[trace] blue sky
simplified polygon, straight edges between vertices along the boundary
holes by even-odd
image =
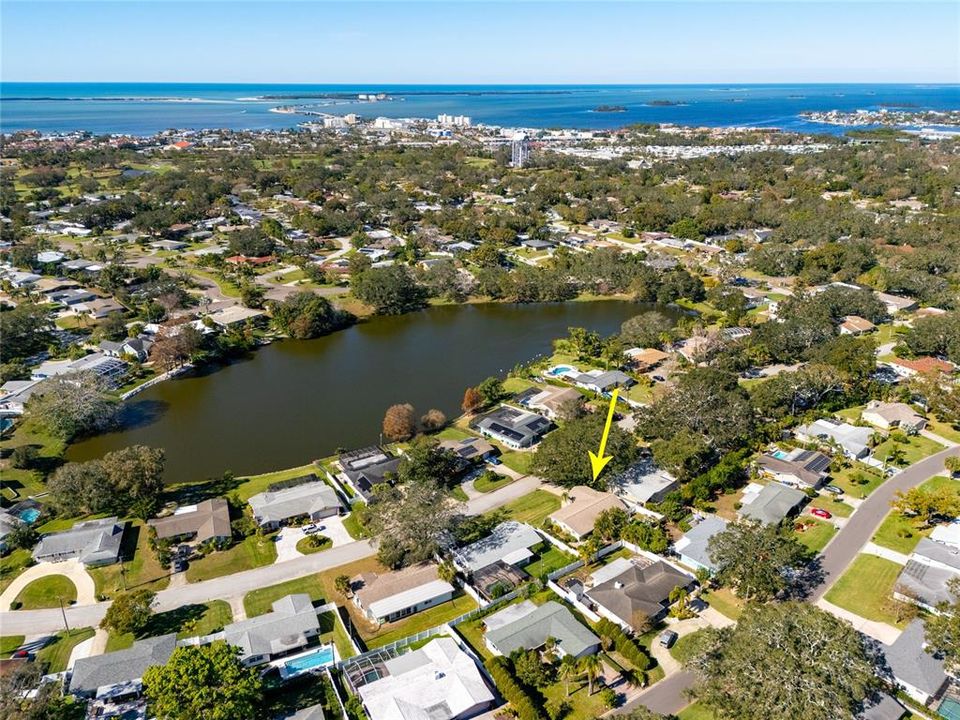
[[[3,81],[80,81],[382,83],[667,83],[752,82],[960,82],[960,3],[952,2],[708,2],[423,2],[177,2],[0,0]]]

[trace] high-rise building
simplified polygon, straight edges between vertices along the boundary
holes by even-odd
[[[442,126],[466,127],[470,127],[472,123],[471,117],[463,115],[454,116],[449,114],[439,114],[436,121]]]
[[[525,134],[519,134],[514,137],[511,144],[511,166],[522,169],[529,159],[529,143]]]

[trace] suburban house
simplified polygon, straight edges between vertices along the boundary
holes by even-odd
[[[563,530],[579,540],[584,538],[592,533],[597,518],[602,512],[615,508],[626,510],[626,504],[612,493],[598,491],[586,486],[577,486],[566,492],[567,502],[558,510],[549,516],[551,520]]]
[[[98,348],[100,352],[107,356],[119,358],[126,357],[134,357],[140,362],[145,362],[149,356],[149,351],[153,344],[152,341],[139,338],[129,338],[119,342],[107,340],[102,340]]]
[[[592,370],[585,373],[581,373],[570,378],[576,386],[599,393],[604,393],[620,387],[626,388],[636,384],[635,380],[628,375],[618,370],[601,371],[597,370]]]
[[[898,702],[894,697],[886,693],[880,693],[876,699],[869,699],[865,701],[863,710],[856,716],[856,720],[901,720],[907,713],[905,707]]]
[[[497,450],[491,443],[481,438],[469,437],[459,440],[444,440],[439,443],[439,447],[452,453],[457,457],[464,468],[498,454]]]
[[[66,376],[82,372],[91,372],[110,386],[116,386],[126,374],[129,366],[126,362],[117,358],[109,357],[101,353],[93,353],[75,360],[49,360],[45,361],[31,371],[31,380],[41,380],[58,376]]]
[[[873,323],[866,319],[855,315],[850,315],[845,317],[843,321],[839,326],[839,333],[842,335],[860,336],[875,331],[876,327]]]
[[[487,710],[494,705],[495,698],[470,655],[460,649],[455,641],[447,636],[432,640],[420,649],[385,660],[377,666],[376,679],[356,688],[357,693],[370,720],[466,720]]]
[[[886,306],[886,310],[889,315],[894,315],[900,312],[915,310],[918,306],[918,302],[915,299],[882,292],[876,292],[876,297]]]
[[[904,403],[896,402],[891,403],[874,400],[869,402],[860,415],[862,420],[882,429],[889,430],[896,428],[908,433],[918,433],[926,427],[927,421],[910,406]]]
[[[669,358],[669,354],[660,350],[653,348],[630,348],[623,353],[638,372],[647,372],[654,369]]]
[[[807,499],[807,495],[801,490],[776,482],[761,486],[755,483],[750,483],[744,491],[739,515],[744,518],[758,521],[762,524],[778,524],[796,512]]]
[[[395,621],[452,599],[455,589],[450,583],[439,578],[436,564],[421,564],[382,574],[372,572],[359,575],[351,580],[352,599],[355,605],[373,622],[384,623]]]
[[[516,521],[508,520],[495,527],[490,535],[475,542],[453,551],[453,562],[463,573],[472,574],[500,561],[512,565],[523,566],[533,558],[532,550],[545,542],[536,530],[530,526]]]
[[[158,539],[185,540],[193,540],[200,544],[209,541],[228,541],[232,535],[229,504],[225,498],[219,497],[206,500],[196,504],[177,508],[172,515],[149,520],[148,525],[154,529]]]
[[[530,447],[539,441],[545,433],[553,427],[553,423],[548,419],[538,414],[525,411],[504,405],[480,416],[471,423],[471,428],[511,448],[516,449]]]
[[[58,562],[75,559],[87,566],[97,566],[111,564],[118,561],[125,524],[116,517],[78,522],[69,530],[44,536],[33,550],[33,557],[39,562]]]
[[[146,669],[152,666],[166,664],[176,647],[177,639],[176,634],[170,634],[135,641],[130,648],[76,659],[70,676],[69,692],[84,697],[136,697],[141,692],[141,679]]]
[[[225,329],[242,325],[259,319],[265,317],[264,311],[236,305],[215,311],[209,315],[210,320],[218,326]]]
[[[592,587],[584,591],[584,597],[596,612],[617,623],[626,630],[637,630],[649,622],[655,622],[665,616],[671,603],[670,595],[677,588],[692,589],[695,584],[695,578],[663,560],[652,560],[642,555],[632,558],[618,558],[592,575]]]
[[[820,452],[796,448],[788,452],[778,450],[762,454],[756,461],[760,470],[778,482],[800,488],[817,488],[826,480],[831,460],[830,456]]]
[[[648,503],[659,503],[670,493],[680,487],[677,479],[668,472],[657,467],[650,455],[643,457],[610,481],[610,487],[615,488],[615,492],[629,502],[644,505]]]
[[[278,656],[289,654],[310,644],[311,640],[320,634],[320,622],[309,595],[305,593],[286,595],[274,602],[270,613],[227,625],[223,631],[223,639],[229,644],[240,648],[240,659],[247,666],[262,664]]]
[[[541,390],[531,389],[528,396],[521,400],[517,399],[523,405],[544,415],[552,420],[562,419],[568,409],[583,402],[584,396],[575,389],[567,387],[563,388],[552,386],[547,386]]]
[[[126,311],[125,307],[112,298],[98,299],[75,304],[76,312],[89,315],[92,319],[103,319],[114,313],[121,313]]]
[[[943,691],[950,680],[945,672],[943,660],[927,652],[924,631],[923,620],[916,619],[902,632],[893,644],[880,646],[893,680],[908,696],[917,702],[926,705]]]
[[[908,378],[918,375],[924,375],[938,373],[950,374],[956,371],[956,364],[931,356],[924,356],[914,359],[908,359],[896,357],[889,360],[884,363],[891,367],[898,376]]]
[[[814,443],[826,442],[838,446],[846,456],[852,459],[860,459],[866,457],[870,451],[869,445],[873,432],[870,428],[856,426],[830,418],[823,418],[806,425],[800,426],[795,430],[795,436],[802,441]]]
[[[313,521],[340,514],[344,508],[335,490],[326,484],[316,480],[314,476],[310,476],[313,480],[279,490],[267,491],[252,496],[248,501],[252,509],[254,518],[260,526],[272,529],[279,527],[293,519],[306,517]]]
[[[510,656],[517,649],[534,650],[542,648],[550,638],[557,640],[557,649],[560,655],[578,658],[596,653],[599,649],[600,639],[576,619],[567,607],[557,601],[549,601],[539,606],[526,600],[516,605],[512,605],[491,615],[484,620],[486,631],[484,635],[485,644],[493,654]]]
[[[8,549],[6,545],[6,537],[12,532],[18,529],[24,525],[23,520],[16,515],[6,510],[0,510],[0,553],[4,553]]]
[[[931,612],[937,612],[936,606],[942,602],[952,603],[958,599],[948,588],[949,581],[955,578],[960,578],[960,550],[957,546],[925,538],[921,538],[900,574],[894,588],[894,597],[899,600],[914,603]]]
[[[696,570],[707,570],[713,573],[717,569],[709,552],[709,542],[715,535],[726,530],[728,523],[717,515],[708,515],[702,519],[681,537],[675,544],[673,548],[681,563]]]
[[[375,486],[387,482],[392,482],[395,477],[401,458],[393,456],[379,446],[371,446],[341,454],[338,459],[340,466],[347,481],[364,499],[369,500]]]

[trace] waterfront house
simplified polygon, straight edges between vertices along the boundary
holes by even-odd
[[[807,499],[807,495],[801,490],[776,482],[762,486],[751,482],[744,491],[739,515],[744,518],[757,521],[764,525],[771,524],[778,524],[788,517],[794,514]]]
[[[623,353],[638,372],[648,372],[654,369],[669,358],[669,354],[658,349],[652,348],[630,348]]]
[[[277,657],[290,654],[309,645],[321,632],[320,622],[309,595],[304,592],[285,596],[272,603],[272,612],[227,625],[223,631],[223,638],[227,643],[240,648],[240,659],[243,664],[249,666],[259,665]]]
[[[306,482],[281,489],[264,491],[253,496],[248,501],[252,510],[254,519],[262,528],[275,529],[296,519],[307,518],[313,521],[340,514],[344,508],[335,490],[325,483],[316,480],[315,475],[305,476],[310,479]]]
[[[376,446],[371,446],[340,454],[338,460],[339,464],[347,481],[366,501],[372,497],[374,487],[383,483],[392,483],[395,478],[401,459],[392,455],[382,447]]]
[[[717,569],[709,551],[710,540],[719,533],[727,529],[728,523],[717,515],[708,515],[699,521],[676,542],[673,549],[682,564],[696,570],[707,570],[713,573]]]
[[[862,420],[882,429],[889,430],[896,428],[908,433],[918,433],[926,427],[927,421],[910,406],[904,403],[896,402],[891,403],[874,400],[869,402],[861,414]]]
[[[175,650],[177,641],[176,633],[135,641],[130,648],[76,659],[69,677],[69,692],[80,697],[110,698],[138,697],[142,689],[141,679],[145,671],[152,666],[165,665]]]
[[[626,510],[626,504],[615,495],[611,493],[599,491],[586,486],[577,486],[565,493],[566,501],[561,508],[550,515],[550,520],[557,525],[565,532],[580,540],[590,535],[593,531],[595,522],[601,513],[616,508]]]
[[[459,440],[444,440],[439,443],[439,447],[452,453],[457,457],[462,465],[466,467],[474,463],[481,462],[499,453],[491,443],[481,438],[469,437]]]
[[[546,432],[553,427],[553,423],[548,419],[540,415],[504,405],[501,406],[476,418],[471,424],[471,428],[513,449],[527,448],[538,442]]]
[[[533,527],[510,519],[496,526],[489,535],[475,542],[453,551],[453,561],[456,567],[466,574],[472,574],[500,561],[510,565],[523,566],[533,558],[533,550],[539,547],[545,541]]]
[[[375,673],[357,677],[356,691],[370,720],[466,720],[487,710],[494,705],[495,698],[470,655],[460,649],[452,638],[441,637],[431,641],[421,648],[395,657],[386,656],[377,662]]]
[[[765,474],[771,477],[778,482],[800,488],[818,488],[827,478],[831,457],[821,452],[796,448],[787,452],[778,449],[761,455],[756,462],[759,469]]]
[[[83,372],[90,372],[96,375],[108,385],[115,386],[127,372],[129,366],[125,361],[107,356],[102,353],[92,353],[76,360],[47,360],[31,371],[31,380],[41,380],[59,376],[68,376],[72,374]]]
[[[106,356],[115,358],[132,357],[140,362],[144,362],[148,359],[150,349],[153,345],[152,341],[139,338],[129,338],[119,342],[107,340],[102,340],[97,349]]]
[[[149,520],[147,524],[156,531],[157,538],[164,540],[168,539],[177,541],[190,540],[200,543],[211,541],[228,541],[232,535],[229,504],[225,498],[219,497],[206,500],[193,505],[180,507],[171,515]]]
[[[583,404],[584,396],[574,388],[564,387],[547,386],[541,390],[532,388],[521,403],[526,407],[538,412],[552,420],[562,419],[569,410]]]
[[[891,645],[881,645],[880,649],[893,682],[915,701],[925,705],[940,694],[950,681],[944,669],[944,660],[927,651],[924,630],[924,624],[921,619],[913,620]]]
[[[633,378],[619,370],[602,371],[598,370],[592,370],[585,373],[581,373],[572,377],[572,381],[576,386],[599,393],[609,392],[616,388],[627,388],[637,383]]]
[[[222,328],[229,328],[244,325],[250,322],[257,322],[266,316],[263,310],[248,308],[237,305],[219,310],[210,314],[209,317],[213,323]]]
[[[382,574],[372,572],[360,574],[351,580],[352,600],[368,619],[377,623],[386,623],[395,621],[452,599],[455,591],[453,585],[439,578],[437,566],[433,564],[421,564]]]
[[[548,601],[538,606],[528,600],[518,605],[513,605],[486,618],[484,640],[487,647],[494,654],[508,656],[516,650],[540,650],[550,638],[556,641],[556,649],[560,656],[583,657],[598,652],[600,643],[599,638],[575,618],[568,608],[556,601]]]
[[[664,560],[656,560],[643,556],[636,556],[632,558],[618,558],[591,576],[591,587],[583,592],[583,596],[593,610],[629,631],[639,630],[651,622],[656,622],[665,616],[671,604],[670,596],[676,588],[692,590],[695,585],[695,578]]]
[[[112,564],[118,561],[125,524],[116,517],[110,517],[77,523],[69,530],[44,536],[34,549],[33,558],[39,562],[59,562],[74,559],[89,567]]]
[[[642,457],[618,475],[609,480],[609,486],[619,495],[629,502],[641,505],[661,502],[670,493],[680,487],[677,479],[668,472],[657,467],[651,456],[647,455]]]
[[[830,418],[822,418],[808,424],[797,427],[794,432],[795,436],[802,441],[813,443],[825,442],[836,446],[848,457],[852,459],[860,459],[869,455],[870,449],[869,443],[874,432],[869,428],[856,426]]]

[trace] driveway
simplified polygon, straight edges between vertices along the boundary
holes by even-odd
[[[94,581],[81,563],[76,560],[71,560],[57,563],[42,562],[27,569],[13,580],[0,596],[0,607],[7,611],[11,604],[25,587],[32,582],[41,578],[56,575],[62,575],[71,580],[77,591],[76,605],[88,605],[96,603],[96,594]]]
[[[304,555],[296,549],[297,542],[308,536],[301,527],[284,527],[276,537],[275,544],[277,551],[277,558],[276,563],[280,563],[295,559]],[[315,524],[322,528],[318,533],[329,538],[332,542],[332,548],[342,546],[354,542],[343,525],[343,518],[336,516],[320,520]]]

